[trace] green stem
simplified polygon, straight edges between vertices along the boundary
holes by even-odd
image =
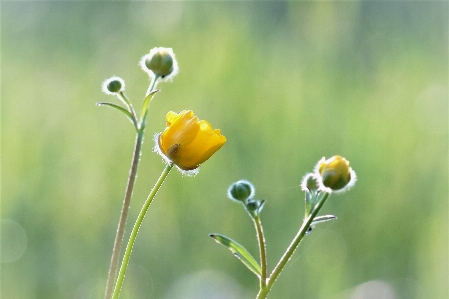
[[[121,247],[123,240],[124,232],[129,208],[133,189],[136,178],[138,165],[140,160],[141,150],[145,127],[146,117],[142,119],[140,124],[137,124],[137,119],[135,111],[129,100],[123,92],[120,91],[119,98],[127,107],[133,117],[134,117],[137,134],[131,168],[123,202],[114,244],[108,275],[104,299],[110,299],[112,295],[118,264]],[[155,87],[159,77],[155,76],[150,84],[147,94],[151,93]]]
[[[120,216],[117,230],[115,239],[113,249],[108,275],[105,294],[105,299],[111,298],[118,265],[120,251],[123,240],[124,231],[132,194],[133,189],[136,178],[138,165],[140,159],[141,149],[143,141],[143,130],[139,130],[137,134],[131,168],[129,177],[123,202]]]
[[[149,108],[149,104],[151,103],[148,103],[148,107],[147,107],[144,112],[143,109],[141,115],[141,120],[139,124],[139,130],[144,130],[146,126],[147,117],[147,113]],[[159,76],[155,76],[152,80],[146,94],[145,99],[147,98],[151,92],[155,91],[155,90]],[[144,106],[145,104],[145,100],[144,101]]]
[[[160,77],[155,75],[155,77],[153,77],[149,87],[146,93],[145,98],[155,89],[157,81],[158,81],[159,78]]]
[[[312,210],[309,216],[303,220],[303,223],[294,239],[293,240],[269,277],[265,288],[261,288],[256,298],[257,299],[266,299],[274,283],[290,259],[298,246],[307,232],[311,224],[318,213],[325,203],[330,194],[329,193],[325,193],[320,201],[316,205]]]
[[[257,235],[260,254],[261,269],[260,288],[264,288],[266,286],[267,280],[266,282],[267,274],[267,267],[266,252],[266,248],[264,235],[262,226],[259,215],[252,219],[254,220],[253,221],[256,229]]]
[[[147,211],[155,196],[167,176],[172,168],[174,164],[170,162],[165,168],[151,191],[140,212],[131,233],[125,252],[115,287],[112,299],[117,299],[119,296],[125,275],[127,267],[128,266],[131,254],[139,229]]]
[[[137,116],[133,107],[129,100],[123,91],[120,91],[118,95],[118,98],[125,104],[128,109],[128,110],[136,121],[137,123]]]

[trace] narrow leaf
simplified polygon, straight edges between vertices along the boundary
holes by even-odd
[[[312,225],[314,225],[320,223],[321,223],[332,220],[337,219],[337,217],[333,215],[322,215],[324,216],[319,216],[315,217],[313,221],[312,220]]]
[[[218,243],[223,245],[229,249],[233,254],[235,256],[250,270],[258,276],[261,277],[261,268],[252,255],[241,245],[237,243],[231,239],[225,236],[217,234],[211,234],[210,236]]]
[[[322,215],[324,216],[319,216],[315,217],[311,224],[306,232],[306,235],[310,234],[310,233],[315,226],[316,224],[321,223],[332,220],[337,219],[337,217],[333,215]]]
[[[133,124],[137,131],[137,124],[136,120],[130,112],[124,108],[118,105],[112,103],[106,102],[100,102],[95,104],[98,106],[106,106],[114,108],[121,112],[123,112],[129,119]]]
[[[147,95],[143,102],[141,110],[141,120],[143,121],[146,117],[147,112],[149,108],[149,104],[150,104],[152,97],[160,90],[155,90],[153,91]]]

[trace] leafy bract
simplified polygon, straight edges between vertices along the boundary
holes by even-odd
[[[261,268],[252,255],[241,245],[229,238],[225,236],[217,234],[212,234],[210,235],[217,243],[221,244],[229,249],[245,266],[259,277],[261,276]]]

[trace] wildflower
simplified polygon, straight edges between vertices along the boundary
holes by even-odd
[[[151,49],[149,53],[142,57],[140,61],[140,65],[144,71],[148,73],[152,78],[157,77],[162,79],[169,80],[173,78],[178,72],[178,64],[176,60],[172,49],[170,48],[158,47]]]
[[[124,80],[119,77],[111,77],[103,82],[102,87],[103,92],[104,92],[109,95],[114,95],[125,90],[125,84]]]
[[[356,178],[356,174],[349,165],[349,163],[346,159],[342,157],[337,155],[330,158],[326,160],[324,157],[319,161],[315,168],[315,174],[318,181],[319,189],[329,193],[333,192],[338,193],[345,192],[355,184]]]
[[[242,202],[248,199],[248,198],[252,198],[255,194],[255,189],[253,185],[248,181],[244,180],[239,180],[231,185],[228,189],[228,197],[233,200],[238,201],[242,201]]]
[[[191,110],[183,110],[178,114],[171,111],[167,113],[166,118],[167,122],[165,131],[155,136],[157,137],[155,150],[168,162],[173,162],[180,170],[189,171],[197,169],[201,164],[207,160],[225,144],[226,138],[221,134],[219,129],[212,129],[212,127],[207,121],[198,119]]]

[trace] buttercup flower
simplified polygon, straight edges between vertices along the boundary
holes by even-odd
[[[315,168],[315,172],[318,183],[319,189],[329,193],[333,192],[338,193],[345,192],[355,184],[356,178],[356,174],[349,165],[349,163],[346,159],[338,155],[326,160],[324,157],[319,161]]]
[[[178,72],[178,64],[176,60],[172,49],[170,48],[157,47],[152,49],[151,49],[149,53],[142,57],[140,64],[143,70],[149,74],[152,77],[156,76],[162,79],[169,80],[175,76]]]
[[[156,135],[157,143],[155,150],[168,162],[173,162],[180,170],[189,171],[197,169],[201,164],[207,160],[225,144],[226,138],[221,134],[219,129],[212,129],[212,127],[207,121],[198,119],[191,110],[184,110],[177,114],[171,111],[167,113],[166,117],[167,123],[164,132]]]

